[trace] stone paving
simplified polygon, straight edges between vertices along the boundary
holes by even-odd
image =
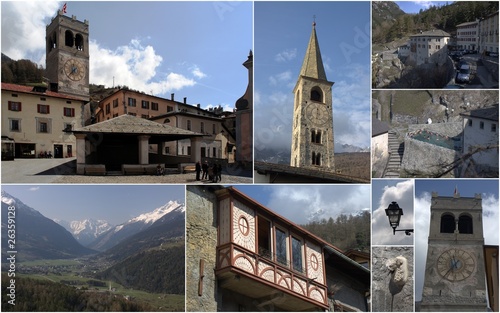
[[[131,176],[120,176],[116,175],[104,176],[93,176],[75,175],[75,158],[68,158],[66,159],[17,159],[13,161],[1,161],[1,175],[3,184],[33,184],[44,183],[67,184],[154,184],[158,183],[163,184],[212,184],[212,182],[205,180],[196,182],[195,173],[179,174],[168,174],[164,176],[143,175]],[[242,176],[228,175],[222,172],[222,181],[216,184],[249,184],[253,183],[253,178]]]

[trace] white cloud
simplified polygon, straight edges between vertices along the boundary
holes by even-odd
[[[198,66],[194,65],[195,66],[191,67],[191,71],[192,75],[199,79],[206,77],[207,75],[201,71],[201,70]]]
[[[413,180],[407,180],[399,182],[392,186],[386,185],[378,202],[377,208],[373,210],[372,221],[372,244],[377,245],[413,245],[413,235],[408,236],[403,232],[398,232],[394,235],[392,229],[389,224],[385,211],[389,204],[394,201],[403,209],[403,215],[398,229],[413,229]]]
[[[287,83],[291,81],[292,76],[292,72],[289,70],[286,71],[275,75],[274,75],[270,77],[269,78],[270,85],[275,86],[279,85],[283,83]]]
[[[41,65],[45,64],[45,38],[46,24],[59,8],[58,2],[47,1],[25,1],[21,2],[15,1],[6,1],[1,3],[2,8],[1,30],[2,28],[1,41],[2,53],[15,60],[22,59],[29,59]]]
[[[160,65],[162,61],[162,57],[156,54],[154,48],[150,46],[143,47],[138,39],[132,39],[129,45],[119,47],[113,50],[103,48],[95,41],[90,41],[90,55],[99,55],[99,58],[90,58],[90,81],[94,84],[99,84],[111,86],[113,81],[115,85],[125,85],[141,91],[150,92],[154,94],[163,94],[172,91],[195,85],[196,81],[178,73],[171,72],[167,74],[157,74],[156,70]]]
[[[39,187],[32,187],[27,190],[31,191],[37,191],[41,188]]]
[[[413,3],[424,8],[425,9],[427,9],[433,5],[433,2],[431,1],[413,1]]]
[[[295,48],[291,49],[287,49],[279,53],[275,56],[275,61],[280,62],[285,62],[293,60],[297,55],[297,49]]]
[[[328,219],[330,216],[334,218],[341,214],[355,214],[365,210],[370,204],[370,186],[364,185],[351,186],[345,185],[318,185],[310,186],[304,185],[300,186],[290,185],[283,185],[279,186],[275,186],[271,190],[269,201],[266,205],[271,208],[277,213],[298,224],[303,224],[315,220]]]

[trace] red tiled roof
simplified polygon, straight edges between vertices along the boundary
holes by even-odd
[[[8,83],[3,83],[2,81],[1,85],[1,89],[4,90],[23,93],[38,95],[43,95],[49,97],[81,101],[86,101],[79,98],[47,90],[44,92],[37,92],[33,91],[34,87]]]

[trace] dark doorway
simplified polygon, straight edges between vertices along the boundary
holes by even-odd
[[[54,147],[54,158],[63,158],[63,145],[61,145],[55,144]]]

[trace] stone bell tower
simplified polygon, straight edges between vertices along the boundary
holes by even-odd
[[[69,17],[65,16],[63,10],[59,10],[56,16],[46,28],[46,73],[47,77],[50,81],[50,90],[80,98],[83,100],[89,100],[89,24],[87,20],[83,22],[77,20],[75,16]]]
[[[487,306],[486,293],[483,227],[482,218],[482,203],[481,194],[477,194],[474,198],[461,197],[457,192],[453,197],[443,197],[434,192],[431,201],[431,213],[427,256],[421,307],[421,311],[450,311],[454,312],[465,311],[486,311]]]
[[[293,91],[294,95],[293,123],[292,127],[291,166],[328,170],[334,171],[334,147],[333,124],[332,101],[332,87],[334,83],[327,80],[322,60],[318,41],[316,33],[316,24],[314,21],[309,42],[297,82]]]

